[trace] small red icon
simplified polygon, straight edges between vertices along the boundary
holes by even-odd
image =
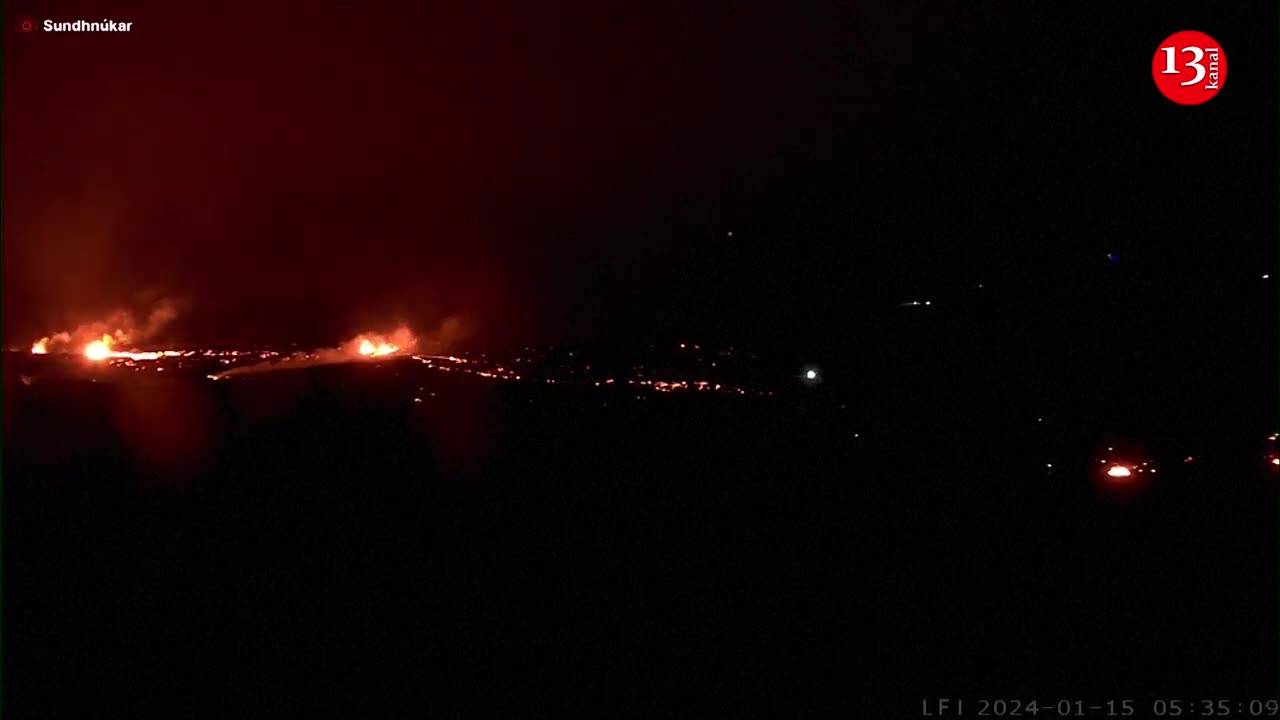
[[[36,27],[36,22],[33,18],[25,17],[20,22],[19,27],[22,32],[33,32]]]

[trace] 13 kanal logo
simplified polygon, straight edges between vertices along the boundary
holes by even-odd
[[[1221,45],[1207,34],[1197,31],[1188,30],[1175,33],[1164,40],[1157,49],[1152,62],[1152,75],[1157,87],[1163,95],[1173,102],[1184,105],[1196,105],[1204,103],[1216,96],[1225,82],[1227,74],[1227,59]]]

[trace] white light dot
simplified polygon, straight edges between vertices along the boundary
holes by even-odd
[[[809,370],[805,373],[806,379],[813,380],[817,378],[817,372],[814,370]]]

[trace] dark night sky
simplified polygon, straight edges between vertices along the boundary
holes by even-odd
[[[464,316],[480,338],[519,339],[708,333],[730,338],[786,337],[821,343],[872,308],[981,281],[1027,296],[1071,292],[1111,250],[1168,288],[1241,283],[1276,265],[1276,5],[1272,3],[1123,3],[1084,9],[1061,3],[613,3],[369,3],[359,6],[145,2],[27,2],[5,7],[3,82],[3,340],[17,345],[69,324],[156,297],[180,297],[186,310],[171,331],[188,341],[327,340],[399,317],[425,328],[449,313]],[[1194,109],[1174,105],[1156,93],[1148,69],[1158,42],[1181,28],[1205,30],[1225,46],[1230,76],[1219,98]],[[131,20],[129,34],[18,34],[22,16]]]

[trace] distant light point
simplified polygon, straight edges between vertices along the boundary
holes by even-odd
[[[806,378],[810,380],[815,380],[817,377],[817,372],[814,370],[808,370],[805,374]]]

